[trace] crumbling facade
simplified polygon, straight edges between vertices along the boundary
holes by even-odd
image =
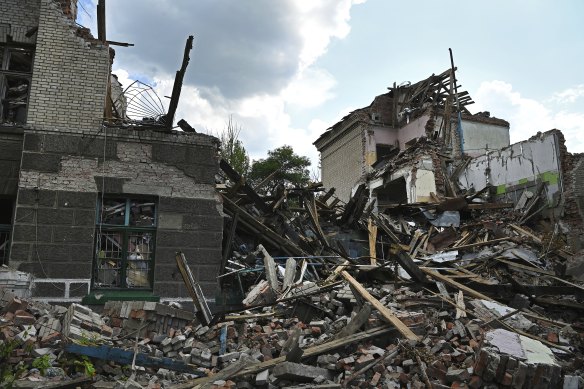
[[[93,38],[89,31],[75,24],[77,1],[30,0],[10,1],[0,3],[0,48],[3,52],[1,77],[2,119],[0,126],[0,207],[0,252],[3,263],[33,275],[33,284],[25,294],[50,301],[104,303],[109,299],[191,300],[175,261],[175,252],[183,251],[195,278],[209,297],[213,297],[220,262],[223,220],[221,202],[214,192],[215,174],[218,169],[217,140],[211,136],[173,131],[146,121],[140,125],[117,125],[105,121],[116,109],[116,102],[110,97],[116,90],[119,108],[121,86],[113,76],[113,87],[109,86],[113,51],[106,41]]]
[[[437,141],[444,146],[443,153],[456,157],[481,155],[490,150],[497,150],[509,145],[509,123],[504,120],[492,117],[487,111],[472,115],[465,107],[473,103],[467,92],[456,92],[452,84],[456,82],[450,69],[438,75],[433,75],[426,79],[413,84],[394,85],[388,93],[377,96],[369,106],[353,111],[321,135],[314,143],[321,155],[321,171],[323,184],[327,188],[336,188],[337,195],[343,200],[347,201],[359,182],[364,181],[375,168],[376,163],[386,157],[406,149],[423,137]],[[430,189],[435,189],[429,181],[434,181],[432,176],[428,181],[420,184],[426,189],[418,191],[422,194],[407,197],[409,202],[423,201],[429,194]],[[396,178],[413,175],[411,169]],[[460,108],[460,118],[456,114],[455,101]]]

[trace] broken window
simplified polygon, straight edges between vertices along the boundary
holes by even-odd
[[[376,151],[377,161],[381,161],[385,157],[391,154],[392,152],[396,147],[391,145],[383,144],[376,144]]]
[[[26,117],[34,53],[34,49],[30,47],[17,47],[5,45],[0,45],[0,122],[4,124],[24,124],[26,121]]]
[[[10,243],[11,225],[13,210],[13,199],[7,198],[0,198],[0,264],[8,264],[9,253]]]
[[[156,228],[155,220],[156,203],[151,199],[105,198],[98,203],[98,217],[96,231],[96,254],[94,263],[93,284],[94,288],[135,288],[148,289],[152,288],[152,283],[154,264],[154,248]]]

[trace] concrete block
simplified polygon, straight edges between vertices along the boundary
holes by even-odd
[[[24,171],[49,172],[54,173],[59,172],[61,164],[61,155],[49,154],[37,153],[23,152],[22,160],[21,165],[21,170]]]
[[[327,379],[332,379],[330,372],[327,370],[322,368],[291,362],[282,362],[274,367],[273,374],[276,378],[286,380],[301,382],[311,382],[321,375]]]

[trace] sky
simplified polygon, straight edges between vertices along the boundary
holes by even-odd
[[[183,118],[200,132],[217,135],[224,130],[230,117],[241,128],[240,137],[252,159],[266,158],[268,151],[286,144],[292,146],[297,154],[311,157],[314,172],[318,164],[318,152],[312,144],[323,132],[352,110],[369,105],[375,96],[384,93],[393,82],[417,81],[450,68],[449,48],[453,49],[458,81],[476,103],[467,107],[473,113],[485,110],[510,122],[511,143],[526,139],[539,132],[557,128],[564,131],[569,152],[584,152],[584,22],[584,2],[580,0],[491,0],[487,1],[423,0],[397,1],[381,0],[108,0],[106,4],[107,40],[134,43],[133,47],[116,47],[113,71],[125,87],[136,79],[152,85],[166,105],[171,92],[176,70],[180,67],[187,37],[194,34],[195,41],[175,120]],[[80,0],[78,22],[97,34],[95,12],[97,0]]]

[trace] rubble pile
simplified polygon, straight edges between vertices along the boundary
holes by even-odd
[[[451,197],[436,196],[433,202],[393,206],[377,212],[362,186],[346,205],[336,198],[332,190],[319,195],[320,187],[277,189],[272,196],[261,197],[223,163],[224,171],[236,185],[225,185],[222,195],[227,216],[220,282],[222,294],[218,295],[212,314],[202,314],[155,302],[133,301],[109,301],[99,313],[75,303],[66,308],[25,300],[3,289],[1,302],[2,378],[16,387],[64,386],[156,388],[484,388],[584,388],[583,285],[563,274],[565,262],[573,257],[567,247],[561,221],[552,226],[542,218],[525,218],[539,207],[528,198],[520,207],[490,200],[488,190]],[[197,307],[202,307],[199,288],[191,283],[182,253],[177,253],[177,262]]]

